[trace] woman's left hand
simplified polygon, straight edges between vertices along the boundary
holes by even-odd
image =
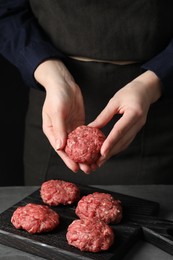
[[[144,125],[147,119],[147,115],[151,104],[155,102],[160,98],[161,94],[161,83],[158,77],[151,71],[147,71],[142,74],[129,83],[117,92],[110,100],[107,105],[103,110],[93,122],[88,125],[95,127],[102,128],[109,123],[110,120],[117,114],[122,114],[121,118],[116,122],[111,131],[104,142],[101,148],[101,156],[98,161],[97,164],[99,167],[107,161],[111,157],[119,153],[128,147],[129,145],[134,139],[137,134]]]

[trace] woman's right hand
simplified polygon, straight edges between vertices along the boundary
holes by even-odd
[[[39,65],[35,71],[34,75],[36,80],[40,84],[45,88],[46,92],[46,96],[42,110],[42,125],[43,131],[52,146],[65,163],[73,172],[77,172],[80,168],[86,172],[90,169],[85,165],[79,165],[73,161],[68,157],[64,151],[65,143],[66,145],[67,134],[80,125],[85,124],[85,117],[83,99],[80,88],[75,82],[73,78],[65,66],[61,61],[57,60],[47,60]]]

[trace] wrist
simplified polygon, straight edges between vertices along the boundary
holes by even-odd
[[[150,99],[150,103],[154,103],[155,102],[162,96],[162,85],[161,81],[158,77],[154,72],[148,70],[136,78],[134,81],[137,81],[141,83],[141,86],[145,88],[147,95]]]
[[[34,76],[37,82],[42,85],[45,89],[46,90],[59,86],[62,86],[68,77],[68,81],[72,77],[68,71],[67,70],[65,66],[60,60],[51,59],[43,62],[37,67],[34,73]]]

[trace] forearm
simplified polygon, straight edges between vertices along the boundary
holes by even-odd
[[[38,88],[38,86],[34,78],[34,72],[38,65],[44,61],[51,58],[60,58],[64,57],[51,43],[42,30],[37,22],[30,9],[29,2],[25,0],[0,0],[0,53],[13,64],[18,68],[22,75],[27,85]]]
[[[147,70],[153,71],[155,73],[162,83],[162,87],[163,87],[165,93],[172,94],[173,94],[173,39],[172,39],[166,49],[165,49],[160,53],[156,56],[154,57],[146,63],[142,65],[142,69],[146,71]]]

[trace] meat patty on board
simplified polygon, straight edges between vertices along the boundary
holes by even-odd
[[[42,183],[40,191],[40,195],[44,203],[45,203],[52,206],[56,206],[61,204],[66,205],[71,204],[80,199],[80,191],[78,187],[73,183],[61,180],[49,180]]]
[[[82,219],[87,218],[95,218],[95,217],[100,219],[106,223],[118,223],[121,221],[122,217],[122,208],[120,200],[118,200],[114,199],[112,195],[108,193],[98,192],[94,192],[94,193],[83,196],[79,201],[76,208],[75,212],[78,217]]]
[[[72,222],[69,226],[66,235],[67,240],[69,245],[71,245],[81,250],[82,251],[97,252],[105,250],[108,250],[113,243],[114,241],[114,233],[111,227],[104,222],[100,220],[96,219],[90,219],[86,218],[84,219],[77,219]]]
[[[32,234],[39,233],[48,232],[54,230],[58,226],[60,222],[58,213],[54,211],[47,206],[46,205],[42,205],[31,203],[26,204],[28,205],[18,207],[13,213],[12,217],[11,218],[11,222],[17,230],[18,229],[23,229]]]

